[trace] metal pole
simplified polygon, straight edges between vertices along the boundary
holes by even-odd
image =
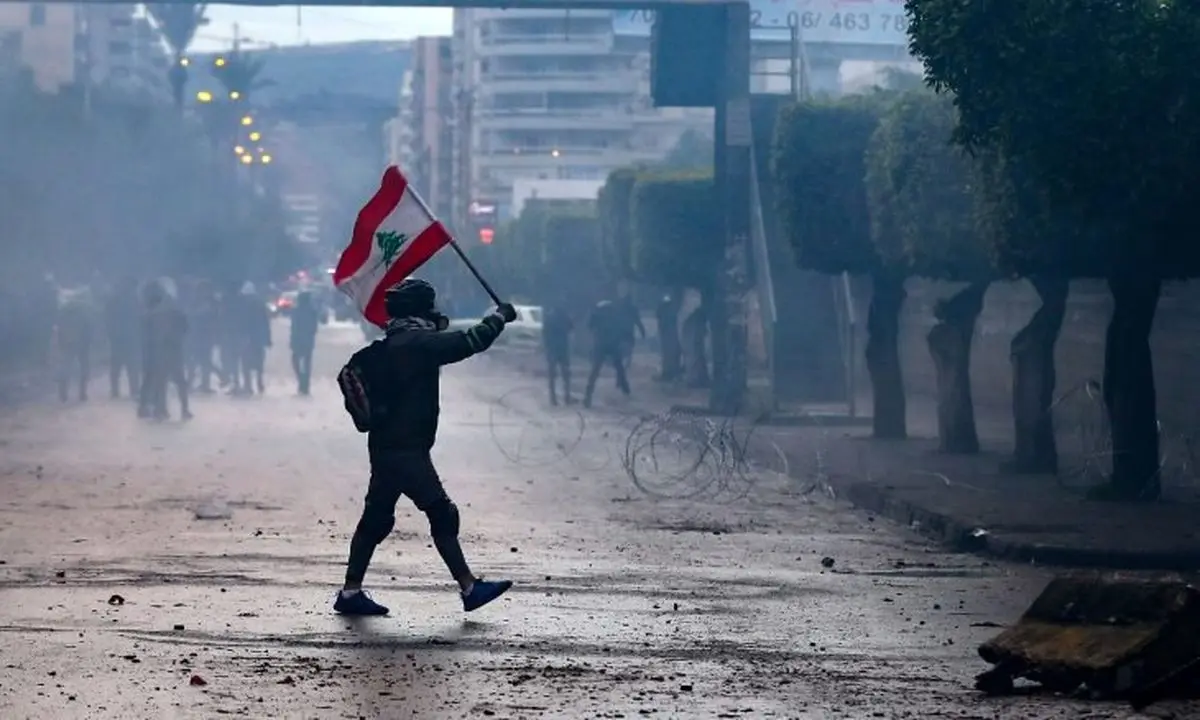
[[[489,297],[494,302],[499,305],[504,303],[495,291],[470,260],[455,239],[451,235],[450,244],[452,248]],[[419,193],[409,185],[408,191],[427,215],[436,221],[436,217]]]

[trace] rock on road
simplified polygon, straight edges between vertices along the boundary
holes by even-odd
[[[394,615],[351,623],[330,611],[367,480],[365,444],[344,413],[332,375],[362,338],[354,325],[322,329],[312,398],[295,397],[284,348],[271,350],[267,395],[258,398],[198,397],[191,423],[139,421],[127,400],[26,407],[1,416],[0,601],[0,718],[472,718],[734,718],[1128,718],[1125,709],[1050,698],[980,699],[969,687],[981,668],[974,646],[1021,612],[1047,579],[1042,573],[937,551],[905,531],[799,491],[796,481],[767,477],[745,501],[654,501],[638,493],[620,466],[630,420],[545,407],[542,386],[492,358],[474,359],[444,373],[442,430],[435,460],[463,514],[464,544],[477,572],[518,582],[505,599],[466,617],[419,515],[402,499],[395,532],[379,550],[366,582]],[[198,519],[196,510],[229,509],[227,518]]]

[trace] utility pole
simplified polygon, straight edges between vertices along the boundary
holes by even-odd
[[[742,410],[747,386],[747,347],[748,341],[746,296],[750,283],[749,263],[751,223],[752,139],[750,104],[750,13],[748,1],[725,4],[724,73],[719,84],[714,123],[715,135],[714,167],[725,237],[725,266],[719,280],[725,311],[716,313],[719,322],[712,328],[721,341],[714,341],[714,368],[717,372],[710,398],[710,409],[721,415],[734,415]]]

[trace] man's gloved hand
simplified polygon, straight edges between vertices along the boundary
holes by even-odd
[[[516,320],[517,316],[517,313],[513,305],[509,303],[503,303],[497,306],[497,313],[506,323],[510,323]]]

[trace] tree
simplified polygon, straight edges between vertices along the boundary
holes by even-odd
[[[699,291],[702,303],[683,323],[683,333],[691,342],[691,361],[688,368],[688,382],[694,386],[707,386],[709,379],[706,345],[707,330],[715,313],[719,312],[717,275],[724,260],[723,236],[719,229],[715,185],[711,174],[693,173],[675,174],[645,173],[638,176],[633,188],[630,210],[632,243],[630,256],[633,277],[667,288],[690,288]],[[664,356],[663,376],[670,371]]]
[[[541,245],[540,268],[542,293],[545,301],[563,308],[573,314],[585,312],[606,295],[610,285],[608,275],[602,271],[602,254],[599,238],[599,225],[594,206],[584,205],[566,205],[550,208],[542,215],[540,238]]]
[[[623,279],[633,279],[631,209],[634,187],[637,181],[638,172],[637,168],[618,168],[609,174],[597,197],[597,215],[599,224],[600,240],[605,264],[616,277]]]
[[[903,269],[905,274],[953,282],[967,282],[966,288],[936,304],[934,312],[938,323],[928,334],[928,344],[935,363],[938,389],[938,421],[940,445],[943,452],[971,454],[979,451],[971,394],[970,373],[970,352],[976,321],[983,307],[983,299],[994,273],[980,234],[979,220],[982,209],[976,163],[950,141],[956,121],[952,99],[925,91],[905,92],[884,112],[868,146],[866,178],[873,240],[883,266]]]
[[[207,24],[205,16],[207,3],[179,4],[147,4],[146,8],[152,20],[162,34],[171,51],[173,61],[168,73],[168,80],[176,108],[182,110],[184,92],[188,78],[186,59],[186,53],[199,28]]]
[[[712,172],[714,167],[714,142],[711,136],[694,129],[688,129],[683,132],[663,159],[655,165],[663,170],[674,171],[687,171]]]
[[[1098,496],[1125,499],[1152,499],[1160,495],[1158,426],[1149,335],[1164,279],[1193,277],[1200,273],[1193,193],[1200,175],[1200,80],[1193,71],[1200,59],[1200,5],[1178,0],[1097,3],[1086,0],[1046,0],[1036,3],[984,3],[955,0],[906,0],[913,51],[924,61],[934,86],[954,92],[960,117],[955,139],[970,152],[992,151],[1025,172],[1056,218],[1079,229],[1063,237],[1010,237],[999,250],[1004,257],[1025,265],[1032,274],[1105,277],[1115,304],[1106,339],[1104,393],[1114,447],[1111,483]],[[1050,241],[1047,248],[1033,247],[1034,241]]]
[[[783,109],[773,142],[772,172],[778,189],[777,203],[783,229],[800,267],[830,274],[871,275],[873,288],[868,317],[868,342],[865,354],[874,396],[873,432],[876,438],[904,438],[906,434],[906,406],[898,346],[900,313],[905,297],[903,268],[890,267],[883,262],[873,243],[865,182],[865,154],[886,104],[886,93],[849,97],[833,102],[823,101],[799,103]]]
[[[229,98],[243,103],[248,102],[255,91],[274,85],[272,80],[262,77],[262,72],[265,66],[265,59],[239,50],[220,56],[212,68],[212,73],[226,92]]]

